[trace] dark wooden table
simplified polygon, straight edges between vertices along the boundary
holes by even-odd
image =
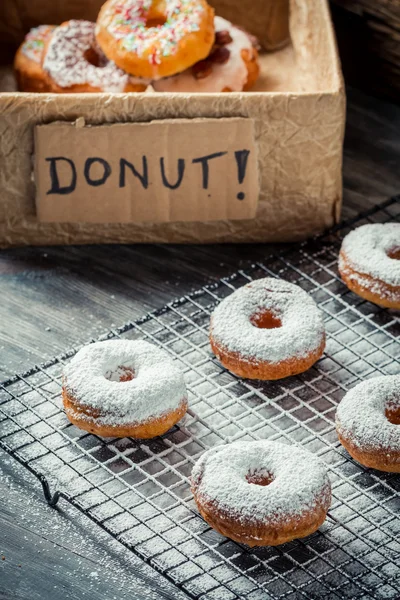
[[[23,248],[4,251],[0,254],[0,380],[99,335],[109,328],[120,325],[235,270],[243,263],[265,257],[270,250],[266,244],[250,245],[170,246],[153,245]],[[100,532],[89,522],[64,505],[57,512],[47,507],[37,483],[3,454],[3,474],[0,478],[0,553],[6,558],[0,561],[0,600],[114,599],[186,598],[187,597]],[[400,107],[380,101],[354,90],[349,90],[344,167],[344,217],[350,217],[400,191]]]

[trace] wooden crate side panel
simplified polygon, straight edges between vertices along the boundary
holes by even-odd
[[[325,91],[314,93],[257,93],[178,96],[152,95],[50,95],[0,94],[0,243],[4,245],[18,244],[171,241],[175,242],[272,241],[304,238],[332,224],[338,216],[341,202],[341,175],[345,101],[338,59],[326,0],[291,0],[292,37],[300,68],[314,69],[318,80],[325,84]],[[59,120],[72,121],[82,116],[88,124],[149,121],[153,119],[209,117],[216,118],[233,116],[254,118],[259,152],[261,191],[257,217],[250,221],[218,221],[210,223],[175,223],[151,225],[102,225],[38,224],[35,219],[34,184],[31,178],[34,125]]]
[[[2,191],[0,208],[1,240],[2,244],[23,243],[76,243],[124,241],[174,241],[178,242],[251,241],[301,238],[332,224],[341,198],[341,168],[344,114],[344,98],[342,93],[310,95],[242,95],[233,106],[233,97],[220,95],[204,98],[199,102],[193,99],[171,98],[168,103],[156,96],[141,98],[133,96],[85,96],[61,98],[51,97],[46,103],[38,96],[13,95],[3,96],[0,121],[2,140],[0,151],[0,179]],[[261,179],[261,196],[256,220],[242,222],[180,223],[149,225],[91,225],[37,224],[34,214],[34,185],[30,179],[33,130],[36,123],[45,123],[60,119],[73,120],[82,115],[88,123],[97,124],[122,121],[147,121],[159,118],[175,118],[239,116],[254,118],[255,132],[259,147],[259,164]]]

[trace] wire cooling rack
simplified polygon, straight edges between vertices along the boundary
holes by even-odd
[[[180,424],[161,437],[146,441],[130,439],[102,439],[75,428],[64,415],[60,397],[62,368],[74,352],[11,379],[0,387],[0,445],[40,479],[48,502],[54,505],[62,497],[193,597],[205,600],[323,599],[354,598],[400,599],[400,476],[367,469],[354,462],[337,440],[334,427],[335,408],[347,390],[361,380],[377,375],[399,373],[400,345],[398,340],[400,325],[395,313],[368,303],[348,291],[337,275],[337,256],[341,238],[353,227],[368,222],[400,221],[400,198],[394,198],[325,237],[293,247],[279,256],[271,257],[125,326],[109,332],[103,339],[146,339],[166,349],[184,369],[189,393],[190,410]],[[277,547],[249,548],[225,538],[210,528],[197,513],[190,490],[189,477],[194,462],[207,448],[237,440],[272,439],[303,446],[323,459],[328,466],[333,487],[333,501],[324,525],[312,536]],[[328,336],[326,352],[321,360],[305,374],[274,382],[243,381],[223,369],[210,351],[207,337],[210,313],[220,300],[250,280],[273,275],[297,284],[310,293],[324,313]]]

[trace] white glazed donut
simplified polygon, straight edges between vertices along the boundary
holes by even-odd
[[[48,76],[54,92],[115,92],[144,91],[149,82],[145,80],[131,77],[106,58],[98,46],[95,37],[95,23],[83,20],[70,20],[56,28],[48,41],[43,62],[43,69]]]
[[[66,413],[71,422],[83,429],[102,436],[149,438],[163,434],[183,416],[187,409],[187,395],[182,372],[165,351],[145,341],[110,340],[91,344],[82,348],[65,367],[63,381],[63,400]]]
[[[388,223],[386,224],[370,224],[364,225],[349,233],[343,240],[339,258],[339,270],[342,278],[348,287],[359,296],[384,307],[400,309],[400,223]]]
[[[276,545],[311,534],[323,523],[331,501],[331,488],[326,469],[321,461],[306,450],[277,442],[263,440],[248,442],[236,442],[210,449],[199,458],[192,471],[192,491],[200,513],[209,524],[220,533],[234,540],[251,546],[268,545]]]
[[[222,55],[221,48],[216,48],[215,61],[212,54],[205,60],[177,75],[153,82],[154,91],[165,92],[208,93],[228,91],[241,91],[252,86],[259,75],[259,68],[257,60],[258,53],[253,47],[250,37],[243,31],[221,17],[215,16],[214,21],[217,42],[219,33],[228,34],[228,42],[222,46],[227,56],[226,61]]]
[[[225,367],[232,372],[242,377],[266,380],[278,379],[303,372],[312,366],[322,355],[325,345],[325,332],[322,314],[312,298],[298,286],[285,281],[273,278],[264,278],[252,282],[237,290],[221,302],[214,311],[211,318],[210,341],[213,352]]]
[[[45,44],[56,27],[53,25],[39,25],[39,26],[32,28],[25,37],[24,41],[21,46],[22,52],[31,60],[40,65],[42,61]]]
[[[45,47],[48,40],[55,28],[53,25],[41,25],[30,30],[16,53],[14,63],[14,68],[19,90],[26,92],[44,92],[48,91],[47,77],[42,68],[42,63]]]
[[[336,428],[340,441],[354,459],[365,466],[388,472],[400,472],[400,375],[380,376],[361,382],[349,391],[339,404],[336,414]]]

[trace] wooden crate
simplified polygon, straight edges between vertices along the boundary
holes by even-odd
[[[246,93],[204,94],[83,94],[77,95],[25,94],[12,91],[0,93],[0,245],[135,242],[187,242],[192,243],[278,241],[303,239],[336,223],[340,214],[342,194],[342,150],[345,115],[345,98],[339,60],[327,0],[290,0],[290,44],[278,51],[263,54],[261,58],[262,75],[254,91]],[[38,221],[35,204],[35,185],[32,166],[35,126],[56,121],[73,121],[81,116],[88,125],[128,122],[148,122],[155,119],[240,117],[253,120],[258,154],[260,192],[256,217],[251,219],[198,222],[134,223],[43,223]],[[73,1],[21,0],[17,6],[13,0],[3,0],[0,36],[11,45],[20,40],[24,31],[36,22],[59,22],[72,17],[95,17],[101,0]],[[265,6],[272,0],[247,0],[246,27],[256,32]],[[3,71],[3,89],[13,85],[10,70]],[[231,10],[235,14],[235,4],[243,8],[244,0],[230,0]],[[218,11],[219,0],[212,2]],[[221,9],[227,4],[221,0]]]

